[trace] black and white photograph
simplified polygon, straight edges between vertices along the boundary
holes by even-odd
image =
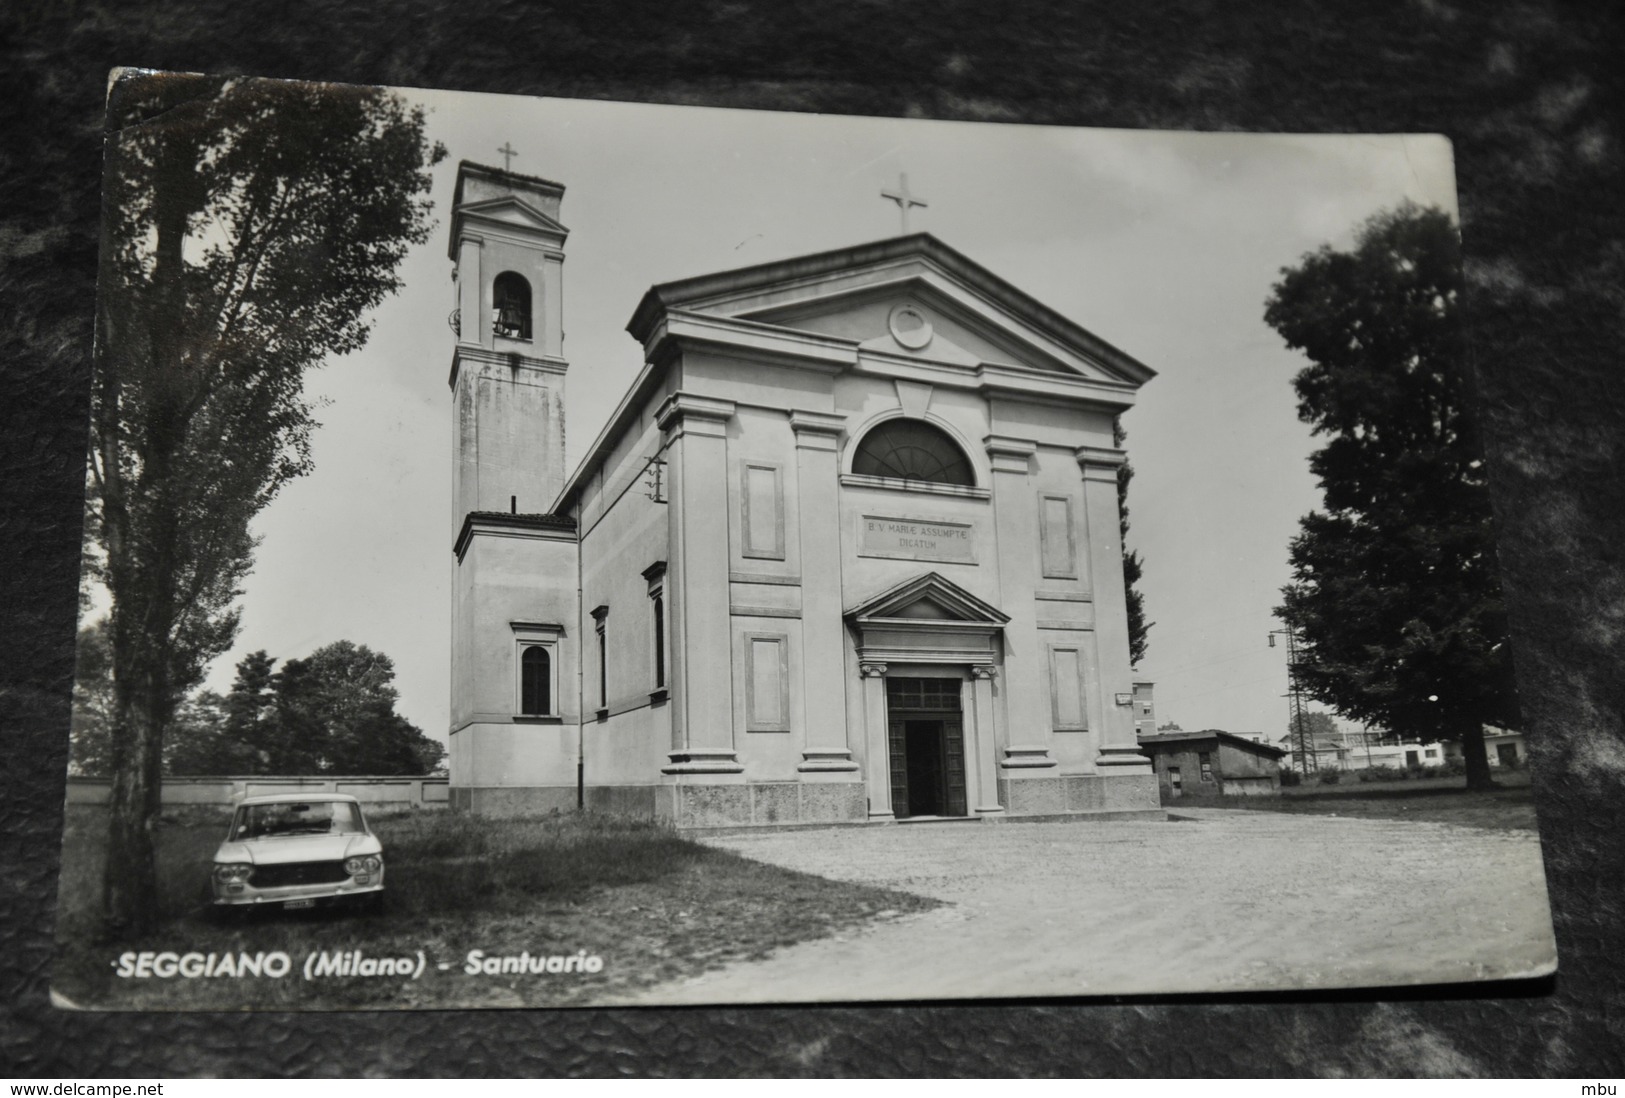
[[[1195,133],[806,114],[128,71],[110,78],[83,563],[52,1002],[84,1011],[366,1010],[1052,999],[1456,987],[1551,977],[1557,962],[1484,446],[1461,325],[1462,240],[1452,142],[1436,134]]]

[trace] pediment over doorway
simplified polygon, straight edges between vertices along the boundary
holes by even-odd
[[[910,625],[925,626],[933,623],[972,629],[997,630],[1010,621],[1008,615],[937,573],[931,572],[913,578],[879,593],[847,610],[845,616],[858,627],[882,625],[905,627]]]

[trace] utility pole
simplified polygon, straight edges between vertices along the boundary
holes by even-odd
[[[1275,637],[1282,634],[1287,638],[1289,687],[1288,696],[1291,700],[1292,731],[1296,738],[1300,772],[1306,776],[1312,771],[1318,770],[1318,760],[1312,750],[1306,733],[1302,695],[1298,671],[1299,659],[1295,629],[1272,630],[1268,635],[1268,645],[1275,648]]]

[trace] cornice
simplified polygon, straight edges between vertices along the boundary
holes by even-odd
[[[746,320],[673,310],[652,324],[644,343],[645,357],[651,360],[662,359],[677,351],[700,349],[747,357],[753,361],[835,372],[853,367],[858,359],[858,345],[855,341]]]
[[[497,512],[471,512],[466,515],[454,545],[454,553],[460,563],[475,533],[491,533],[509,537],[527,537],[543,540],[576,542],[576,521],[568,515]]]
[[[531,356],[520,352],[495,350],[480,344],[459,342],[454,348],[453,360],[448,380],[449,387],[455,388],[463,362],[467,361],[484,365],[500,366],[515,371],[561,375],[568,373],[568,361],[557,356]]]

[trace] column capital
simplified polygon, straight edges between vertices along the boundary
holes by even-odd
[[[1024,475],[1030,472],[1030,463],[1037,450],[1037,442],[1030,440],[994,434],[989,434],[983,439],[993,472],[1019,473]]]
[[[998,668],[991,665],[979,665],[971,666],[971,674],[975,679],[995,680],[998,675]]]
[[[790,413],[790,424],[795,434],[797,448],[834,452],[838,449],[839,437],[846,425],[846,418],[840,415],[800,411]]]
[[[656,410],[656,423],[662,430],[671,431],[681,426],[691,430],[697,428],[708,434],[720,434],[722,426],[735,415],[736,405],[732,401],[713,399],[679,391],[668,397]]]
[[[887,671],[887,664],[880,662],[862,662],[860,665],[860,675],[865,678],[876,678],[883,677]]]

